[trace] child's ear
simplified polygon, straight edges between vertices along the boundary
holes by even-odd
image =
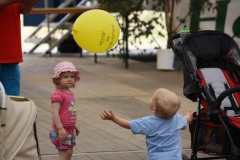
[[[57,78],[56,81],[56,83],[59,83],[60,82],[60,78]]]
[[[157,113],[157,108],[155,106],[152,111],[154,115],[155,114]]]
[[[58,86],[60,82],[60,80],[58,79],[54,79],[54,84],[56,84]]]

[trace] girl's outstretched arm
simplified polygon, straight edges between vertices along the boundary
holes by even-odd
[[[108,112],[104,110],[100,115],[101,119],[104,120],[110,120],[122,127],[128,129],[130,129],[130,122],[128,120],[115,116],[113,112],[111,110]]]

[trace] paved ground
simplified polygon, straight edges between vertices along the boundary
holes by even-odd
[[[147,104],[154,91],[159,87],[163,87],[172,90],[181,98],[182,105],[178,113],[185,114],[188,109],[195,110],[196,104],[185,98],[182,93],[183,83],[182,71],[160,71],[156,69],[156,62],[150,62],[146,63],[129,60],[129,69],[125,69],[125,65],[123,61],[117,58],[101,57],[98,58],[98,64],[94,63],[93,57],[65,56],[59,56],[47,57],[36,55],[24,55],[24,62],[20,64],[21,76],[21,95],[33,100],[38,107],[37,126],[39,140],[42,160],[58,160],[57,151],[48,138],[52,120],[51,117],[51,110],[50,95],[54,92],[55,88],[51,80],[54,66],[59,62],[64,61],[69,61],[75,64],[76,68],[81,72],[81,79],[74,90],[78,112],[78,118],[77,122],[80,127],[81,132],[77,139],[77,144],[74,150],[73,159],[90,160],[147,160],[145,140],[144,136],[140,135],[133,135],[130,130],[124,129],[109,121],[105,121],[101,120],[99,115],[103,109],[112,110],[119,116],[129,120],[152,114]],[[182,144],[183,152],[189,156],[190,138],[189,130],[182,131]]]

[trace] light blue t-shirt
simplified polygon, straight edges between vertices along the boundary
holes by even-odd
[[[182,116],[177,113],[172,118],[168,120],[160,118],[154,115],[153,116],[149,116],[134,120],[130,121],[130,128],[133,134],[141,134],[146,135],[146,141],[148,156],[148,160],[182,160],[182,151],[181,140],[180,129],[186,129],[187,125],[187,119],[183,116]]]

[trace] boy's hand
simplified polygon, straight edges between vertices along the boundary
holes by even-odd
[[[75,127],[76,133],[77,137],[78,136],[80,132],[80,128],[76,125]]]
[[[108,112],[104,110],[100,115],[101,119],[104,120],[113,120],[114,116],[113,112],[111,110]]]
[[[191,110],[187,110],[189,111],[187,112],[185,118],[186,116],[187,122],[189,125],[193,120],[193,114]]]
[[[127,120],[114,115],[112,111],[111,110],[108,112],[104,110],[100,115],[101,119],[104,120],[110,120],[122,127],[128,129],[130,129],[130,122]]]

